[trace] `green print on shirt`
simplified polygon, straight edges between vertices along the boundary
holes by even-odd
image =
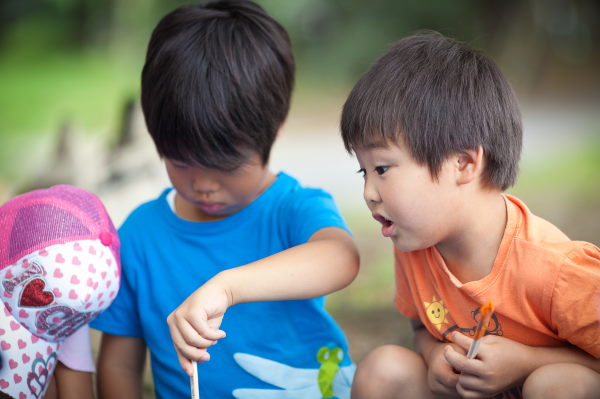
[[[330,398],[334,397],[333,390],[333,382],[336,375],[339,370],[339,364],[343,358],[343,352],[341,348],[337,347],[331,350],[327,347],[323,347],[318,351],[317,358],[318,361],[321,365],[318,375],[318,384],[323,398]]]

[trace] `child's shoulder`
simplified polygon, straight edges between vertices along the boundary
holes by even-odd
[[[534,248],[542,249],[546,247],[550,248],[567,246],[571,245],[572,242],[567,235],[551,222],[533,213],[523,201],[514,196],[505,194],[504,196],[507,204],[507,233],[514,231],[514,236],[517,241],[529,243]]]
[[[277,176],[276,185],[273,187],[277,197],[283,200],[282,204],[289,206],[317,206],[322,201],[332,201],[333,199],[332,195],[323,189],[316,187],[305,186],[296,178],[284,172],[280,172]]]
[[[545,259],[547,266],[554,262],[559,267],[566,262],[574,263],[600,262],[600,249],[595,245],[588,242],[571,240],[567,235],[556,226],[547,220],[531,212],[524,202],[512,196],[506,195],[508,211],[508,217],[507,230],[514,229],[514,238],[517,251],[523,254],[531,254],[540,259]]]
[[[268,220],[278,220],[278,231],[285,231],[286,237],[290,233],[304,243],[316,230],[327,227],[339,227],[349,231],[331,194],[320,188],[308,187],[304,186],[295,178],[281,171],[268,196],[270,198],[260,204],[264,210],[260,213],[265,215],[265,208],[269,215]]]
[[[127,226],[136,226],[142,224],[148,224],[156,222],[156,219],[159,214],[168,210],[168,194],[172,192],[173,189],[169,187],[164,189],[157,197],[143,202],[135,207],[129,214],[121,226],[120,230]]]
[[[270,200],[263,202],[263,206],[268,207],[270,213],[276,213],[281,220],[287,220],[293,227],[297,223],[305,225],[313,223],[329,225],[346,228],[344,223],[338,206],[335,200],[331,194],[321,188],[306,186],[302,184],[295,178],[282,172],[278,174],[277,184],[281,187],[275,189],[271,194]]]

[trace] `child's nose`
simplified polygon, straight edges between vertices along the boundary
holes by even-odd
[[[375,184],[369,183],[369,179],[365,179],[364,187],[363,192],[363,197],[368,206],[369,203],[379,202],[381,201],[378,191],[374,185]]]
[[[192,187],[194,191],[200,193],[207,194],[215,192],[218,188],[218,184],[214,181],[209,179],[203,178],[195,178],[192,183]]]

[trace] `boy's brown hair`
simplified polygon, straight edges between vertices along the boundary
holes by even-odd
[[[221,0],[178,8],[161,19],[152,33],[142,74],[142,107],[148,129],[160,156],[193,165],[228,171],[239,167],[246,162],[249,154],[254,151],[260,155],[263,165],[268,162],[273,142],[288,112],[294,81],[295,66],[290,41],[286,30],[255,2],[246,0]]]
[[[432,177],[436,178],[445,159],[451,154],[483,146],[485,165],[482,183],[486,186],[504,190],[515,184],[522,144],[522,126],[520,113],[514,92],[495,64],[482,54],[455,40],[446,37],[436,32],[423,32],[401,39],[385,54],[376,61],[355,85],[344,105],[341,122],[342,135],[346,149],[351,153],[357,147],[369,144],[404,141],[416,161],[429,167]]]

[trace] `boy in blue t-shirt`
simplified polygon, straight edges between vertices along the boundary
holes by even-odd
[[[161,398],[189,397],[193,360],[201,363],[198,368],[201,398],[348,398],[354,370],[343,333],[325,310],[322,295],[341,289],[353,280],[359,268],[356,248],[331,196],[321,190],[304,188],[286,173],[273,174],[268,167],[270,149],[288,111],[294,75],[294,63],[287,32],[252,1],[222,1],[176,9],[159,22],[151,37],[142,76],[142,106],[148,128],[174,188],[165,189],[159,197],[138,207],[125,221],[119,232],[122,245],[122,287],[113,305],[92,324],[103,332],[98,369],[98,387],[101,398],[140,398],[145,354],[149,348],[156,395]]]

